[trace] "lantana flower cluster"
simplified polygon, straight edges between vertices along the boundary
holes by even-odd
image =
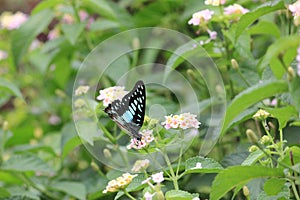
[[[200,44],[202,44],[212,41],[210,40],[215,40],[217,37],[217,32],[212,30],[210,30],[209,25],[208,27],[210,21],[212,20],[215,13],[214,11],[207,9],[196,12],[196,13],[193,14],[191,19],[188,22],[188,24],[196,26],[199,26],[200,30],[198,32],[201,30],[206,32],[208,33],[210,38],[209,40],[204,42],[200,40]],[[224,15],[228,16],[227,18],[232,21],[237,21],[241,15],[246,13],[250,11],[238,4],[234,4],[228,6],[224,8],[223,13]],[[218,6],[222,5],[226,3],[226,0],[206,0],[205,3],[207,5]]]
[[[89,86],[82,86],[84,85],[80,86],[75,90],[75,96],[79,96],[87,93],[90,88]]]
[[[27,15],[21,12],[17,12],[14,14],[10,12],[3,12],[0,18],[0,24],[1,28],[7,29],[10,30],[18,29],[26,20],[27,22],[28,17]]]
[[[222,5],[226,3],[226,0],[205,0],[204,4],[205,3],[207,5],[217,6]]]
[[[147,159],[143,159],[145,160],[137,160],[134,165],[132,169],[130,170],[133,172],[139,172],[143,170],[147,169],[147,168],[149,165],[150,161]]]
[[[106,107],[115,100],[120,99],[120,100],[129,92],[124,90],[126,88],[122,86],[113,86],[115,87],[110,87],[99,91],[100,95],[98,97],[97,95],[97,100],[103,100],[103,105]]]
[[[103,193],[111,192],[115,192],[125,188],[130,182],[131,184],[132,179],[138,175],[131,175],[130,173],[126,173],[121,176],[108,182],[108,186],[107,184],[105,191],[104,189]]]
[[[165,121],[161,123],[163,124],[166,129],[174,128],[173,129],[181,128],[182,129],[195,128],[199,128],[199,127],[201,123],[197,120],[196,115],[189,113],[182,113],[184,114],[177,115],[173,115],[165,116]]]
[[[260,109],[253,115],[253,119],[262,120],[268,119],[266,118],[272,115],[268,112],[262,109]]]
[[[142,130],[140,133],[142,136],[140,141],[135,138],[131,138],[130,143],[127,147],[127,149],[141,149],[146,147],[154,140],[153,133],[152,135],[153,131],[154,130]]]
[[[300,25],[300,0],[297,1],[293,4],[289,5],[289,9],[292,13],[292,14],[294,17],[294,23],[296,26]]]

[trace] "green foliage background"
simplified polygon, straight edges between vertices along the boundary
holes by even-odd
[[[208,34],[197,35],[197,27],[186,24],[194,12],[208,8],[218,13],[219,7],[205,5],[203,1],[160,0],[152,1],[126,0],[115,1],[95,0],[49,0],[38,3],[31,11],[29,19],[18,29],[12,31],[0,29],[0,48],[8,52],[8,58],[0,60],[0,123],[3,127],[0,131],[0,199],[126,199],[123,193],[102,193],[108,181],[121,174],[94,160],[82,145],[73,125],[71,104],[74,80],[81,63],[93,48],[102,41],[120,32],[134,28],[152,26],[173,29],[188,35],[198,41],[209,39]],[[300,199],[295,191],[299,191],[299,146],[300,77],[295,73],[297,64],[295,60],[300,42],[299,28],[293,25],[293,18],[287,10],[287,6],[295,1],[263,1],[240,0],[239,3],[250,10],[249,14],[242,15],[238,21],[227,24],[225,19],[221,17],[214,18],[210,25],[218,32],[218,39],[202,45],[217,65],[223,77],[228,105],[220,131],[221,139],[206,158],[196,156],[192,158],[184,157],[184,165],[180,168],[184,176],[179,182],[180,190],[174,190],[171,184],[166,183],[164,189],[166,199],[191,199],[197,196],[203,198],[218,199],[222,198],[229,199],[233,196],[238,199],[246,198],[241,190],[245,184],[249,188],[251,199]],[[276,127],[271,131],[274,141],[284,142],[283,146],[288,148],[279,156],[281,160],[271,160],[273,166],[263,163],[261,159],[267,157],[263,152],[249,153],[248,149],[251,145],[246,136],[246,129],[253,129],[257,134],[260,127],[251,117],[259,108],[263,108],[273,115],[268,120],[274,122]],[[181,63],[174,63],[174,68],[187,77],[196,85],[203,84],[197,75],[190,72],[188,67]],[[142,198],[145,186],[140,186],[144,177],[139,176],[128,188],[136,198]],[[152,62],[160,60],[168,63],[169,54],[154,55],[146,52],[138,58]],[[204,106],[209,97],[207,88],[203,86],[203,90],[198,94]],[[110,78],[106,77],[98,83],[104,88],[116,85]],[[79,11],[84,11],[95,21],[80,20]],[[59,35],[54,39],[46,39],[52,29],[58,29]],[[63,18],[66,14],[72,16],[72,23],[64,23]],[[203,165],[203,169],[193,169],[197,162],[208,163]],[[233,69],[231,62],[234,58],[239,65],[239,69]],[[126,67],[130,68],[134,59],[129,57]],[[277,99],[277,105],[271,105],[265,102]],[[38,41],[38,47],[32,49],[32,43]],[[279,132],[282,132],[283,140],[279,140]],[[227,6],[237,1],[227,1]],[[292,163],[289,155],[294,155]],[[279,155],[270,155],[275,159]],[[157,101],[162,101],[157,94]],[[295,179],[288,179],[291,175]]]

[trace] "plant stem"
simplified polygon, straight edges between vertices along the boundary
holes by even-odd
[[[251,85],[247,80],[242,73],[238,67],[238,71],[237,69],[239,75],[248,87],[252,86]]]
[[[175,174],[170,161],[166,153],[163,153],[165,160],[169,168],[171,175],[171,177],[170,177],[173,181],[173,183],[175,190],[179,190],[178,182],[177,180],[177,176]]]
[[[300,198],[295,184],[294,181],[291,181],[292,187],[293,192],[297,200],[300,200]]]
[[[123,190],[123,191],[127,197],[128,197],[133,200],[137,200],[135,198],[126,191],[126,189]]]
[[[71,3],[72,7],[74,11],[75,16],[78,23],[81,23],[80,17],[78,12],[76,0],[72,0]],[[92,50],[93,48],[93,46],[87,34],[87,31],[83,31],[84,38],[87,46],[90,49],[88,50]]]
[[[184,140],[184,133],[182,129],[180,129],[180,134],[181,138],[182,142],[181,140],[180,150],[178,163],[176,173],[176,177],[178,178],[179,169],[181,164],[182,155],[183,149],[183,144],[182,144]]]

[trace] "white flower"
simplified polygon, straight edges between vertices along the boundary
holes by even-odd
[[[128,92],[124,90],[125,88],[126,87],[118,86],[113,86],[115,87],[110,87],[99,91],[100,95],[98,97],[97,95],[97,100],[103,100],[103,105],[106,107],[115,100],[119,99],[120,101]]]
[[[216,6],[222,5],[226,3],[226,0],[205,0],[205,2],[203,2],[207,5],[211,5]]]
[[[151,177],[148,177],[148,178],[141,182],[141,184],[145,184],[149,182],[151,179]]]
[[[194,169],[202,169],[202,163],[198,162],[197,162],[195,167],[191,168]]]
[[[82,99],[77,99],[74,103],[74,107],[77,108],[81,108],[85,106],[85,101]]]
[[[88,86],[79,86],[75,91],[75,95],[78,96],[83,95],[81,94],[86,94],[88,91],[90,87]]]
[[[150,161],[147,159],[143,160],[137,160],[134,165],[132,169],[130,170],[133,172],[137,172],[141,171],[145,169],[149,166]]]
[[[160,183],[164,181],[163,172],[161,172],[151,175],[152,179],[155,183]]]
[[[156,193],[152,194],[147,191],[144,195],[145,200],[152,200],[152,198],[155,194]]]

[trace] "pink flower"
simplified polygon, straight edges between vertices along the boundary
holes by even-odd
[[[244,14],[250,11],[247,9],[246,9],[240,5],[238,4],[233,4],[235,5],[231,5],[225,8],[224,9],[224,13],[225,15],[240,14]]]
[[[164,181],[163,172],[161,172],[151,175],[152,179],[155,183],[160,183]]]
[[[26,21],[28,17],[27,15],[23,13],[18,11],[17,13],[13,14],[10,12],[3,12],[0,18],[0,24],[1,28],[5,28],[9,30],[17,29]]]
[[[210,31],[209,29],[207,30],[209,34],[211,40],[215,40],[217,37],[217,32],[215,31]]]
[[[297,64],[297,73],[299,77],[300,75],[300,45],[297,50],[297,54],[296,58]]]
[[[89,16],[87,12],[83,11],[79,11],[79,16],[81,21],[86,21],[84,20],[88,19]]]
[[[66,24],[71,24],[75,22],[75,21],[74,17],[70,14],[67,13],[63,15],[62,22]]]
[[[212,16],[214,13],[215,12],[208,10],[210,9],[207,9],[200,11],[193,14],[192,19],[191,18],[188,22],[188,24],[196,25],[195,26],[199,25],[204,22],[208,22],[212,17]]]
[[[60,32],[58,28],[53,28],[55,29],[50,30],[47,36],[48,39],[51,40],[58,38],[60,34]]]
[[[184,113],[179,115],[173,115],[165,116],[165,121],[161,123],[163,124],[166,129],[175,128],[173,129],[179,128],[183,129],[192,128],[199,128],[199,127],[201,123],[195,118],[198,116],[188,113]]]
[[[207,5],[211,5],[216,6],[222,5],[226,3],[226,0],[205,0],[205,2],[203,2]]]
[[[142,137],[140,141],[135,138],[133,138],[130,140],[130,144],[127,147],[127,149],[141,149],[147,147],[154,139],[153,135],[152,134],[153,131],[151,130],[143,130],[139,133],[143,136]]]
[[[7,58],[8,56],[7,52],[3,50],[0,50],[0,60],[3,60]]]
[[[300,0],[297,1],[293,4],[289,5],[289,10],[292,12],[293,16],[300,16]]]

